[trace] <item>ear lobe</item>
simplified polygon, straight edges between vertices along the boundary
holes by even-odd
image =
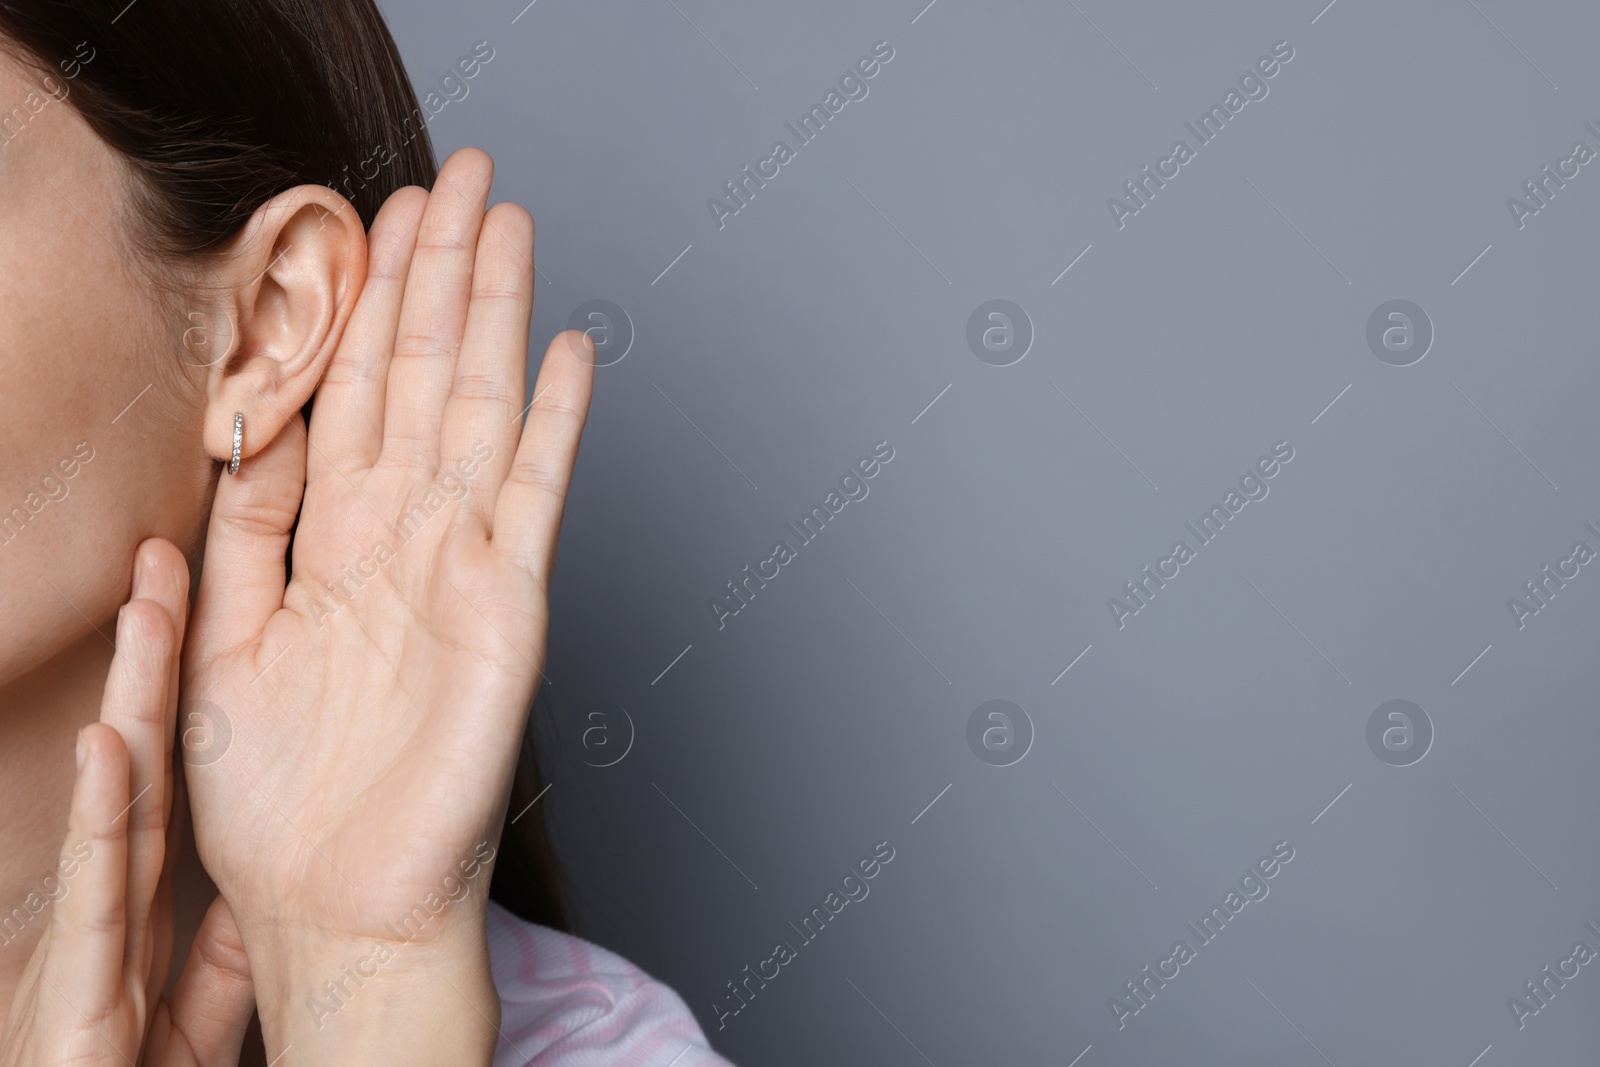
[[[231,455],[235,414],[244,413],[243,457],[249,457],[283,432],[317,387],[335,351],[366,278],[367,236],[355,209],[339,194],[325,186],[305,185],[283,192],[257,210],[220,262],[223,308],[218,314],[234,324],[225,353],[213,353],[207,376],[203,440],[208,454],[225,462]]]

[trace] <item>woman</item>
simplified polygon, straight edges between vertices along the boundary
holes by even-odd
[[[567,935],[536,808],[501,837],[527,714],[544,657],[547,588],[564,497],[591,391],[593,346],[571,331],[550,344],[526,409],[524,371],[533,282],[532,221],[518,206],[487,206],[493,164],[478,150],[456,152],[435,175],[425,120],[372,0],[164,0],[0,2],[0,420],[7,443],[0,462],[0,948],[1,1064],[235,1064],[254,1010],[258,1010],[266,1063],[722,1064],[677,996],[614,955]],[[516,795],[536,796],[535,763],[523,757]],[[192,942],[181,975],[169,982],[174,942]],[[188,822],[203,869],[181,862]]]

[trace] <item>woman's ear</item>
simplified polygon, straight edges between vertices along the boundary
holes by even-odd
[[[250,457],[276,437],[314,392],[330,362],[365,281],[367,265],[366,232],[352,204],[329,187],[305,184],[279,194],[256,211],[217,267],[218,310],[233,326],[207,373],[203,439],[207,453],[223,462],[231,457],[236,412],[244,414],[242,457]]]

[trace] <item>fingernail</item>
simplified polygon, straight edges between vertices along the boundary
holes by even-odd
[[[75,747],[76,769],[81,772],[84,764],[86,752],[83,734],[81,728],[77,736]]]

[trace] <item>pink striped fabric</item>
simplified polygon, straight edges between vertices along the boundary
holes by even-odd
[[[728,1061],[711,1050],[694,1016],[674,991],[615,954],[576,937],[524,922],[490,901],[487,924],[492,973],[502,1004],[501,1040],[498,1044],[493,1067],[733,1067]]]

